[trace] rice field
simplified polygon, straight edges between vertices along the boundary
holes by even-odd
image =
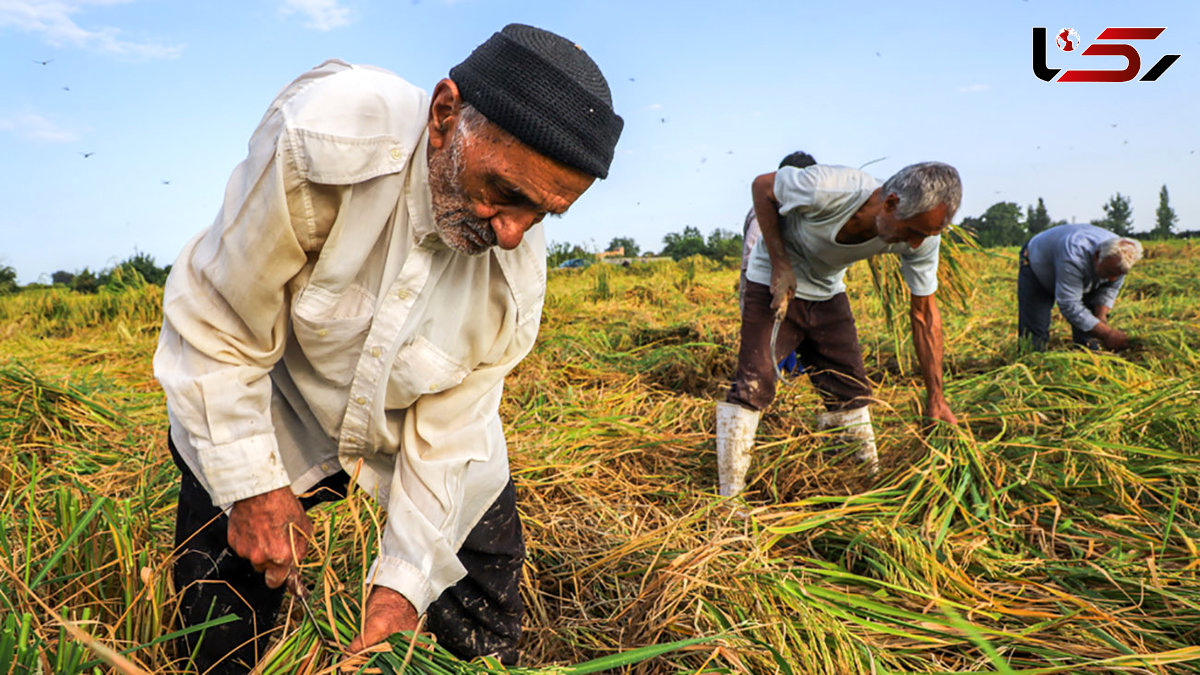
[[[802,378],[785,385],[761,423],[743,517],[715,496],[714,403],[723,398],[737,350],[737,270],[704,260],[552,271],[538,346],[507,382],[503,411],[529,555],[525,570],[526,632],[520,673],[1200,673],[1200,278],[1200,244],[1150,243],[1110,318],[1137,339],[1122,356],[1069,349],[1069,327],[1057,316],[1049,353],[1019,355],[1015,342],[1015,250],[959,248],[943,288],[948,400],[962,425],[926,430],[918,414],[924,393],[908,339],[906,302],[889,271],[854,267],[848,279],[865,357],[879,400],[874,410],[883,470],[873,481],[827,455],[828,437],[815,430],[816,395]],[[181,673],[188,663],[170,652],[167,639],[180,630],[169,578],[176,474],[166,449],[164,402],[151,373],[162,290],[149,286],[90,296],[40,290],[0,300],[0,673]],[[385,651],[349,660],[336,648],[354,636],[362,585],[381,515],[369,499],[356,495],[313,512],[317,545],[303,573],[313,594],[313,618],[293,603],[260,672],[506,673],[496,662],[459,663],[423,638],[396,637]]]

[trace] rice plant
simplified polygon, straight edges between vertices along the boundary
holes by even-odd
[[[1200,247],[1183,241],[1152,244],[1124,288],[1111,319],[1136,337],[1137,346],[1120,356],[1072,349],[1067,325],[1056,318],[1050,352],[1020,355],[1015,347],[1015,250],[977,250],[965,241],[943,252],[942,307],[946,333],[947,396],[962,425],[926,430],[919,414],[923,393],[907,341],[905,290],[889,269],[854,268],[847,282],[876,396],[876,423],[884,470],[872,481],[826,453],[829,437],[813,428],[818,399],[803,378],[784,386],[763,418],[746,496],[747,518],[716,497],[712,410],[734,370],[738,338],[737,271],[701,259],[551,274],[538,346],[508,380],[502,411],[529,551],[522,590],[527,609],[521,666],[508,669],[488,658],[462,664],[421,633],[398,635],[371,653],[352,657],[341,650],[357,632],[366,573],[384,514],[360,493],[313,511],[317,534],[303,576],[313,591],[310,616],[295,600],[287,606],[260,672],[497,673],[621,672],[626,673],[1182,673],[1200,670],[1200,307],[1193,273]],[[0,673],[184,673],[187,658],[170,647],[181,628],[170,578],[176,474],[166,450],[164,405],[149,368],[160,317],[161,290],[136,286],[91,297],[45,291],[0,300]]]

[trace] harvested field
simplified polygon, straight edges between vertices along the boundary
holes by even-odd
[[[1015,250],[958,250],[957,277],[944,283],[947,397],[962,425],[926,431],[918,414],[924,392],[908,338],[906,300],[888,271],[854,267],[848,279],[865,357],[880,402],[874,408],[883,469],[875,481],[824,455],[825,437],[813,427],[818,398],[803,379],[787,384],[762,420],[747,493],[750,517],[742,518],[715,496],[713,413],[736,363],[738,271],[697,258],[681,262],[552,271],[538,346],[508,381],[502,410],[529,550],[523,672],[737,673],[1179,673],[1200,671],[1200,290],[1200,244],[1148,244],[1146,259],[1130,274],[1111,320],[1138,340],[1123,356],[1069,349],[1069,327],[1057,315],[1050,353],[1021,355],[1016,350]],[[145,286],[93,297],[41,290],[0,300],[0,618],[0,672],[185,672],[163,639],[178,628],[169,576],[176,474],[166,450],[164,402],[151,373],[162,290]],[[369,499],[356,495],[313,512],[318,546],[305,571],[320,627],[293,605],[263,672],[327,672],[339,660],[321,639],[348,640],[352,635],[379,516]],[[495,663],[462,664],[396,639],[394,652],[372,658],[378,673],[505,672]],[[646,648],[575,671],[559,667]],[[655,644],[676,647],[656,656]]]

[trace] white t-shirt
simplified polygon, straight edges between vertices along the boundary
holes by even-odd
[[[813,301],[827,300],[845,290],[843,278],[850,264],[885,252],[899,255],[901,272],[912,294],[918,296],[932,295],[937,290],[937,271],[940,236],[927,237],[915,250],[906,242],[888,243],[877,237],[857,244],[842,244],[835,241],[839,230],[882,183],[861,170],[842,166],[815,165],[802,169],[783,167],[777,171],[774,186],[775,195],[780,205],[780,230],[785,251],[794,269],[797,285],[795,297]],[[770,285],[772,266],[765,243],[760,240],[751,253],[746,275],[751,282]]]

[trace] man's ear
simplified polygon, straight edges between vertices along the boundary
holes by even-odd
[[[899,197],[894,193],[890,193],[885,197],[884,204],[884,210],[888,213],[893,213],[897,210],[899,203]]]
[[[444,78],[435,86],[430,107],[428,125],[430,146],[439,150],[445,147],[452,135],[461,115],[462,99],[456,84],[448,78]]]

